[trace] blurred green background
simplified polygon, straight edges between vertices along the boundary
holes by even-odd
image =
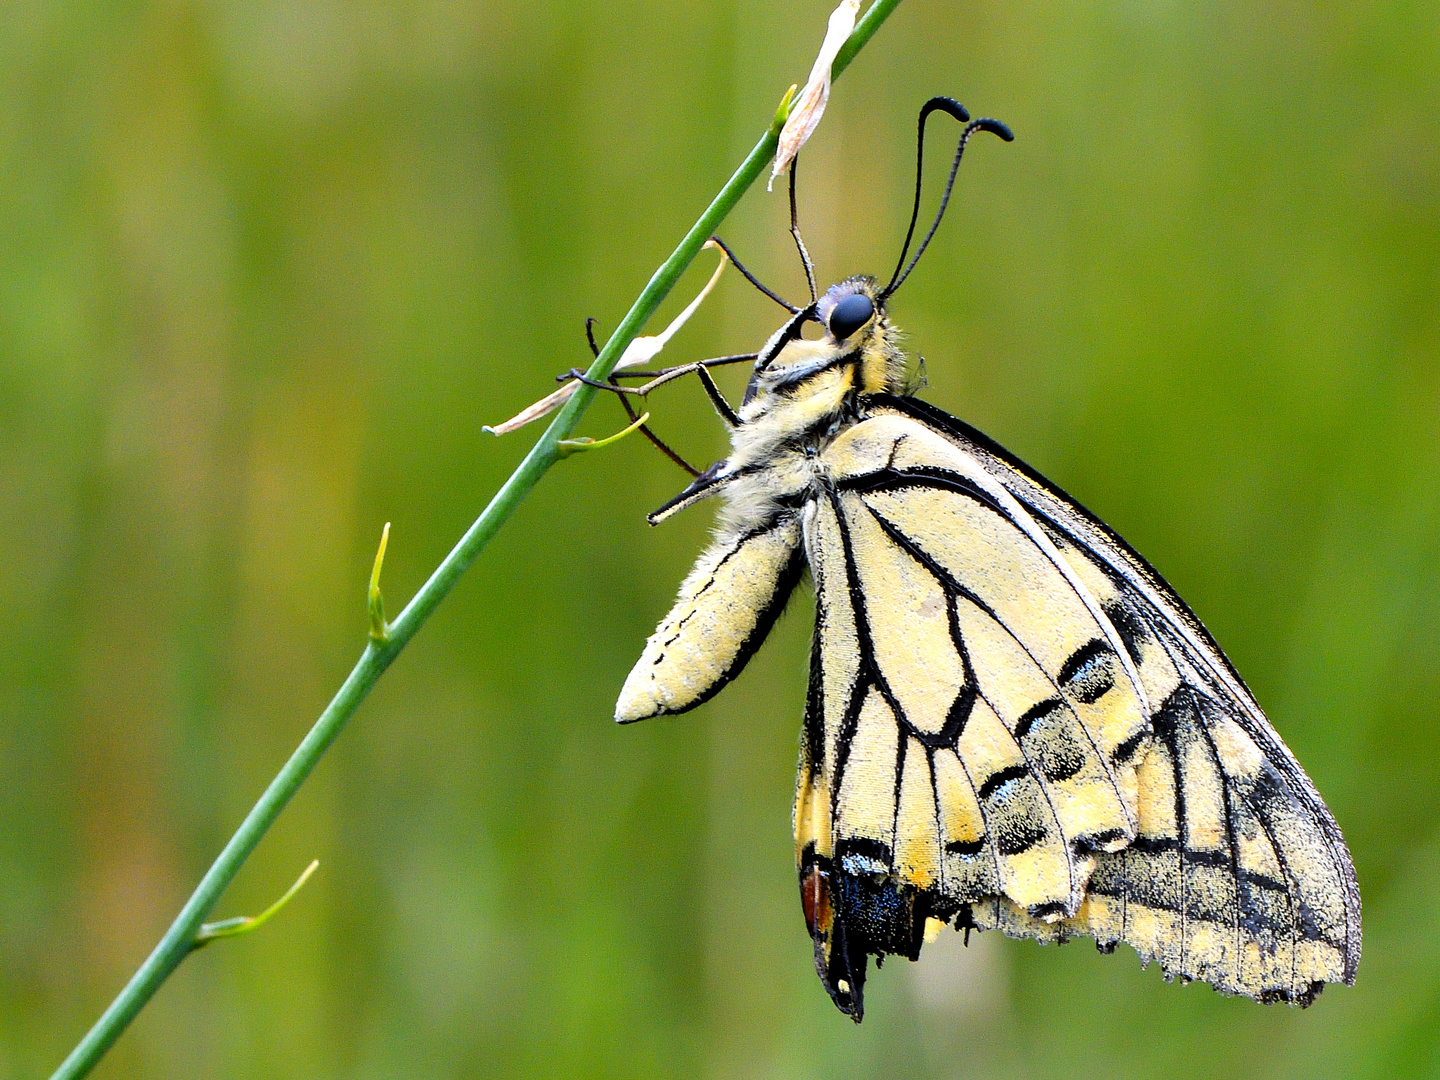
[[[947,225],[891,311],[929,367],[929,399],[982,427],[1080,497],[1149,556],[1209,623],[1335,811],[1357,861],[1368,929],[1358,981],[1299,1013],[1166,983],[1131,954],[947,935],[915,966],[897,960],[874,977],[862,1028],[836,1013],[815,979],[793,876],[790,805],[811,615],[802,596],[739,683],[693,715],[621,729],[609,717],[620,683],[708,532],[703,507],[652,531],[643,519],[686,479],[639,439],[563,463],[537,489],[382,684],[219,906],[217,917],[260,910],[315,856],[321,872],[265,931],[193,956],[95,1074],[110,1078],[789,1077],[1440,1077],[1440,575],[1440,3],[906,0],[841,83],[801,166],[802,217],[823,278],[890,269],[908,210],[915,110],[939,92],[1013,125],[1016,143],[976,142]],[[807,74],[831,1],[567,0],[15,0],[0,17],[0,1001],[0,1078],[46,1076],[145,955],[220,846],[347,671],[365,640],[364,583],[382,522],[394,521],[385,584],[394,612],[518,462],[533,435],[482,435],[584,359],[583,317],[610,328],[766,124],[783,89]],[[732,274],[666,356],[674,361],[755,348],[777,323],[777,310]],[[802,287],[779,194],[755,189],[723,232],[762,278],[795,297]],[[657,394],[655,427],[702,464],[723,453],[724,433],[694,384]],[[616,403],[599,401],[580,430],[599,437],[621,425]],[[659,315],[668,320],[714,266],[705,254]]]

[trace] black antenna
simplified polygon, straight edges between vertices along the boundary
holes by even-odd
[[[717,235],[709,238],[724,252],[736,269],[751,284],[769,298],[793,314],[798,313],[801,309],[786,301],[759,281],[734,255],[731,249]]]
[[[798,156],[791,161],[789,172],[789,183],[790,231],[795,242],[804,266],[812,302],[818,300],[815,276],[812,261],[801,236],[798,224],[796,189],[796,177],[798,160]]]
[[[889,284],[876,297],[882,302],[897,290],[913,269],[937,230],[947,208],[964,151],[971,136],[977,131],[987,131],[1008,142],[1013,140],[1013,134],[1007,126],[1000,121],[988,118],[971,121],[967,109],[949,97],[938,96],[927,101],[920,111],[918,122],[916,182],[912,215],[895,271]],[[923,178],[923,151],[927,118],[934,111],[941,111],[966,125],[962,132],[935,219],[909,263],[905,262],[918,220]]]

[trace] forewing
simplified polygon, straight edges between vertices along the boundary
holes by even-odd
[[[947,918],[968,905],[999,896],[1041,924],[1078,915],[1098,852],[1119,850],[1137,834],[1136,759],[1148,740],[1148,705],[1121,637],[1069,563],[1006,491],[944,438],[896,417],[863,423],[843,434],[821,457],[828,490],[805,508],[805,538],[818,598],[811,688],[796,808],[797,849],[802,889],[822,978],[841,1008],[858,1016],[867,954],[917,955],[927,917]]]
[[[757,529],[720,536],[700,558],[681,586],[676,604],[651,637],[623,686],[616,708],[616,720],[629,722],[664,714],[683,712],[709,699],[738,674],[764,640],[801,575],[804,566],[798,515],[790,513],[779,516]]]
[[[1203,980],[1228,993],[1308,1004],[1328,981],[1354,982],[1361,944],[1360,899],[1349,852],[1330,812],[1213,640],[1161,576],[1094,516],[979,433],[940,411],[910,399],[887,399],[882,408],[940,432],[986,470],[1043,530],[1118,630],[1150,704],[1154,738],[1136,770],[1138,834],[1126,850],[1098,855],[1085,902],[1074,917],[1047,924],[1004,898],[969,909],[976,925],[1047,940],[1088,933],[1105,949],[1125,940],[1147,961],[1157,959],[1167,976]]]

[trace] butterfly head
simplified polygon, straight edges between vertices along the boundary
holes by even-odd
[[[833,285],[813,303],[796,313],[776,332],[758,355],[744,404],[765,411],[779,403],[828,402],[838,407],[842,400],[856,393],[896,392],[905,384],[904,356],[898,346],[899,333],[890,322],[876,280],[867,276],[855,276]]]
[[[898,346],[899,333],[890,321],[885,305],[885,297],[872,277],[863,276],[851,278],[831,286],[815,305],[817,321],[826,329],[824,342],[853,367],[853,382],[855,389],[862,393],[897,392],[902,388],[905,376],[904,356]]]

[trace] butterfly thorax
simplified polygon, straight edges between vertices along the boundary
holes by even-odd
[[[739,416],[741,424],[732,430],[732,453],[721,468],[733,479],[725,485],[726,507],[724,525],[744,530],[762,523],[787,504],[793,504],[822,482],[824,450],[835,438],[866,416],[865,397],[881,393],[903,393],[907,385],[905,356],[898,344],[900,335],[876,297],[876,282],[870,277],[854,277],[831,287],[814,306],[811,320],[799,314],[775,334],[760,353]],[[864,324],[837,338],[835,329],[848,329],[831,316],[851,296],[870,300],[872,314]],[[822,337],[811,340],[800,335],[806,324],[816,322],[826,328]]]

